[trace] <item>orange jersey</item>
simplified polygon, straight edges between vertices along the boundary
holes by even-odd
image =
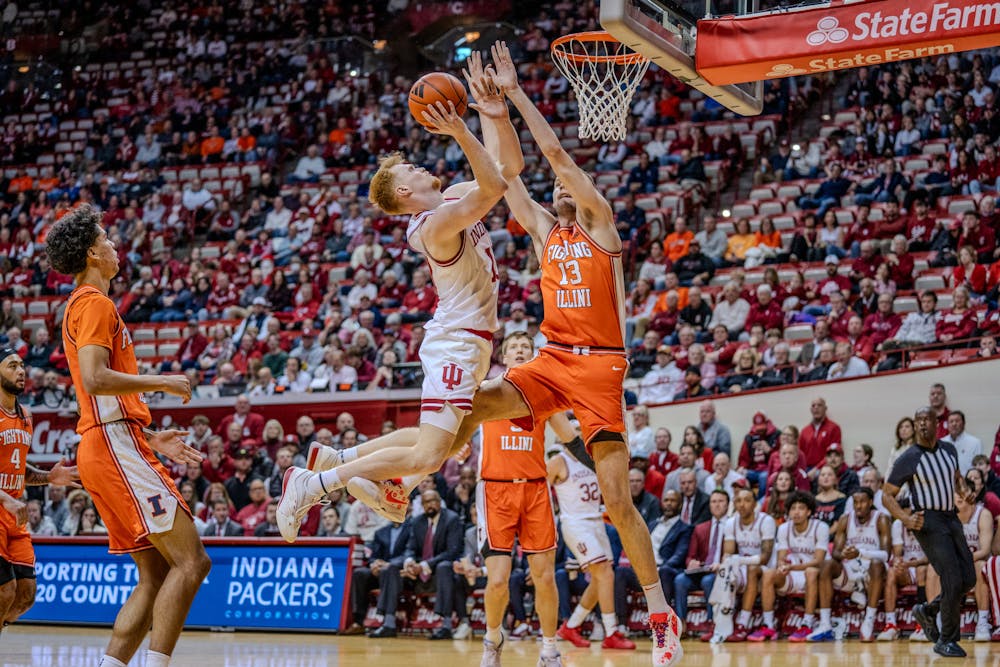
[[[11,415],[0,409],[0,489],[15,498],[21,497],[24,487],[26,464],[26,458],[32,443],[32,425],[30,418]]]
[[[32,424],[30,418],[11,415],[0,409],[0,489],[15,498],[21,498],[25,484],[26,459],[32,442]],[[33,563],[33,555],[29,556],[15,551],[10,544],[16,537],[29,535],[25,526],[18,526],[14,515],[0,507],[0,540],[5,543],[0,545],[0,558],[20,564]]]
[[[480,477],[485,480],[508,481],[518,479],[545,479],[547,474],[544,451],[545,420],[538,422],[533,430],[526,431],[516,426],[510,421],[484,422],[481,427],[481,440]]]
[[[80,414],[77,430],[80,434],[95,426],[124,420],[133,421],[144,427],[151,422],[150,411],[141,394],[90,396],[84,389],[80,374],[78,351],[87,345],[97,345],[109,350],[109,369],[132,375],[139,374],[131,337],[113,302],[104,294],[93,286],[85,285],[75,289],[70,297],[65,311],[63,327],[63,342],[72,378],[77,392]]]
[[[549,341],[568,345],[612,348],[621,350],[624,346],[624,316],[625,293],[620,253],[610,253],[602,248],[577,224],[570,227],[554,226],[547,239],[541,260],[541,286],[544,302],[544,319],[541,325],[541,331]]]

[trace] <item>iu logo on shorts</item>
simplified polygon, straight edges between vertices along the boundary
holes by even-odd
[[[442,374],[442,382],[449,391],[452,390],[461,383],[465,371],[460,367],[453,363],[451,363],[444,366]]]

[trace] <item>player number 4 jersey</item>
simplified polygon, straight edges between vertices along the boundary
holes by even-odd
[[[32,443],[32,425],[30,420],[8,414],[0,408],[0,489],[15,498],[19,498],[23,494],[27,456]],[[0,513],[5,512],[0,508]]]
[[[438,305],[430,324],[451,329],[464,329],[493,332],[500,327],[497,314],[498,274],[489,233],[482,221],[461,232],[461,246],[453,258],[435,258],[428,252],[421,236],[423,223],[435,212],[430,210],[412,216],[407,231],[407,240],[412,248],[426,257],[432,273],[433,282],[438,294]]]

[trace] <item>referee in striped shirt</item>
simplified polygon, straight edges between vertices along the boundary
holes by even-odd
[[[958,469],[958,457],[954,446],[936,438],[937,418],[928,406],[915,413],[915,429],[916,443],[901,454],[895,463],[883,488],[883,502],[885,509],[912,532],[922,547],[930,563],[941,578],[941,593],[933,601],[915,606],[913,612],[928,638],[935,642],[934,652],[946,657],[966,657],[966,652],[959,646],[961,606],[968,591],[975,586],[976,578],[973,562],[954,503],[954,495],[957,490],[971,505],[976,501]],[[896,498],[902,486],[909,484],[912,511],[903,510]],[[939,633],[936,621],[938,611],[941,616],[941,628]]]

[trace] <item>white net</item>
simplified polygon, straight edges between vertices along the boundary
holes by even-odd
[[[574,90],[580,109],[579,137],[602,141],[622,141],[626,135],[626,123],[632,98],[649,65],[648,59],[633,51],[607,33],[595,32],[565,36],[552,44],[553,59]]]

